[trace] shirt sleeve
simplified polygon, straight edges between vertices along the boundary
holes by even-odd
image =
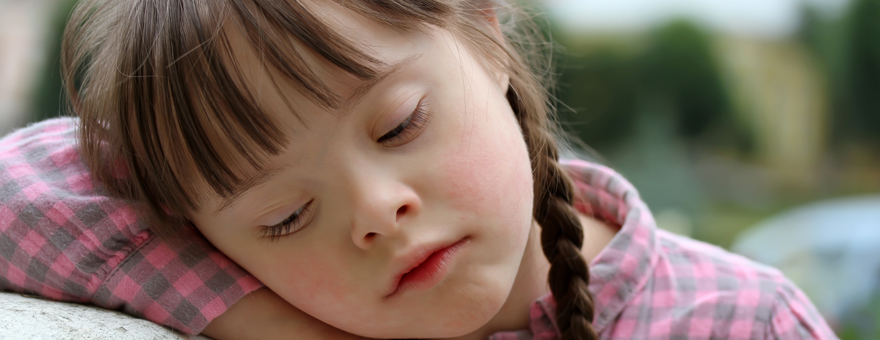
[[[118,309],[135,316],[144,318],[189,334],[198,334],[215,318],[220,315],[245,295],[261,287],[261,283],[213,247],[195,229],[188,228],[180,231],[170,239],[163,239],[153,235],[115,267],[97,289],[92,302],[105,308]]]
[[[129,202],[103,195],[100,183],[95,182],[82,161],[76,142],[76,119],[62,118],[45,121],[17,131],[0,140],[0,290],[31,294],[55,300],[94,304],[105,308],[117,310],[161,324],[182,332],[193,334],[201,332],[211,320],[220,315],[245,295],[259,288],[263,285],[213,247],[194,228],[184,228],[169,238],[161,239],[152,233]]]
[[[807,339],[839,339],[806,295],[791,282],[786,279],[785,283],[779,286],[777,290],[778,297],[772,312],[772,318],[768,328],[768,339],[796,340]]]

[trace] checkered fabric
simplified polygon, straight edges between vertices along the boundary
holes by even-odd
[[[175,237],[183,242],[169,242],[158,239],[137,216],[131,204],[107,197],[81,161],[76,142],[76,120],[72,118],[59,118],[42,122],[17,131],[0,140],[0,290],[33,294],[56,300],[88,303],[141,317],[186,333],[199,333],[207,324],[246,294],[263,286],[258,281],[211,246],[199,233],[192,229],[181,230]]]
[[[595,299],[596,316],[593,325],[601,339],[838,339],[806,296],[777,270],[754,262],[714,246],[672,234],[656,228],[652,215],[631,184],[607,167],[581,161],[565,161],[564,165],[576,183],[577,202],[574,207],[584,213],[621,228],[611,242],[590,264],[591,280],[589,288]],[[558,337],[554,323],[555,303],[551,295],[547,295],[533,303],[530,310],[530,331],[496,333],[491,340],[550,340]]]

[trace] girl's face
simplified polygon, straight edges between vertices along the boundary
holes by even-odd
[[[455,35],[440,29],[401,33],[335,6],[321,5],[318,10],[344,34],[382,59],[396,70],[369,89],[315,58],[314,64],[349,102],[339,110],[323,109],[295,91],[277,91],[270,75],[242,40],[237,61],[249,71],[248,85],[284,127],[291,143],[279,156],[271,158],[266,171],[251,174],[254,185],[229,201],[213,195],[191,219],[213,244],[291,304],[330,325],[352,333],[370,337],[451,337],[470,333],[490,321],[508,297],[522,261],[532,222],[533,182],[528,153],[519,126],[505,97],[507,76],[489,72]],[[302,121],[295,116],[282,98],[287,98]]]

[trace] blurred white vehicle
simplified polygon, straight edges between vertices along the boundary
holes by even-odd
[[[824,201],[795,208],[757,224],[740,234],[730,249],[755,260],[779,268],[808,295],[833,327],[858,327],[860,331],[880,335],[877,325],[880,321],[880,196],[863,196]]]

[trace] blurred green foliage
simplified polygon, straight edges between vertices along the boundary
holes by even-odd
[[[637,100],[637,79],[633,58],[612,49],[602,49],[583,56],[568,56],[558,62],[560,67],[557,93],[558,99],[565,105],[559,110],[560,118],[576,136],[589,145],[598,147],[619,142],[626,137],[631,135],[634,125],[634,119],[638,111]]]
[[[875,339],[880,338],[880,292],[875,293],[867,307],[861,310],[853,311],[852,315],[848,319],[843,321],[838,334],[841,340],[852,340]]]
[[[666,114],[672,122],[678,135],[690,141],[712,144],[717,147],[730,147],[748,151],[752,144],[746,128],[736,118],[729,95],[719,71],[710,35],[694,24],[683,20],[670,23],[651,34],[645,47],[634,52],[621,50],[612,46],[601,46],[581,54],[563,54],[558,62],[560,75],[558,98],[563,104],[559,117],[572,133],[588,144],[598,149],[618,143],[632,135],[633,125],[640,114]]]
[[[727,121],[731,111],[728,97],[720,78],[709,35],[691,23],[684,21],[677,21],[663,27],[651,37],[646,51],[639,58],[637,67],[640,71],[638,84],[643,96],[673,105],[669,112],[675,115],[674,120],[677,126],[677,132],[686,137],[694,138],[700,135],[712,126]]]
[[[826,19],[815,9],[808,7],[804,9],[800,38],[813,52],[820,63],[828,78],[829,91],[832,99],[832,139],[835,145],[846,144],[865,144],[880,148],[880,19],[880,0],[854,0],[846,14],[840,19]]]
[[[849,15],[848,34],[850,36],[847,62],[848,68],[846,74],[849,78],[845,97],[840,99],[847,103],[847,114],[843,116],[849,118],[846,127],[859,132],[865,138],[869,139],[874,143],[880,143],[880,19],[880,0],[856,0],[853,4]]]
[[[60,66],[61,43],[63,36],[63,31],[69,14],[76,3],[76,0],[68,0],[62,2],[56,9],[52,22],[52,26],[49,31],[51,36],[46,40],[50,43],[46,50],[46,60],[39,76],[31,106],[33,114],[31,120],[38,121],[61,115],[63,102],[62,80]]]

